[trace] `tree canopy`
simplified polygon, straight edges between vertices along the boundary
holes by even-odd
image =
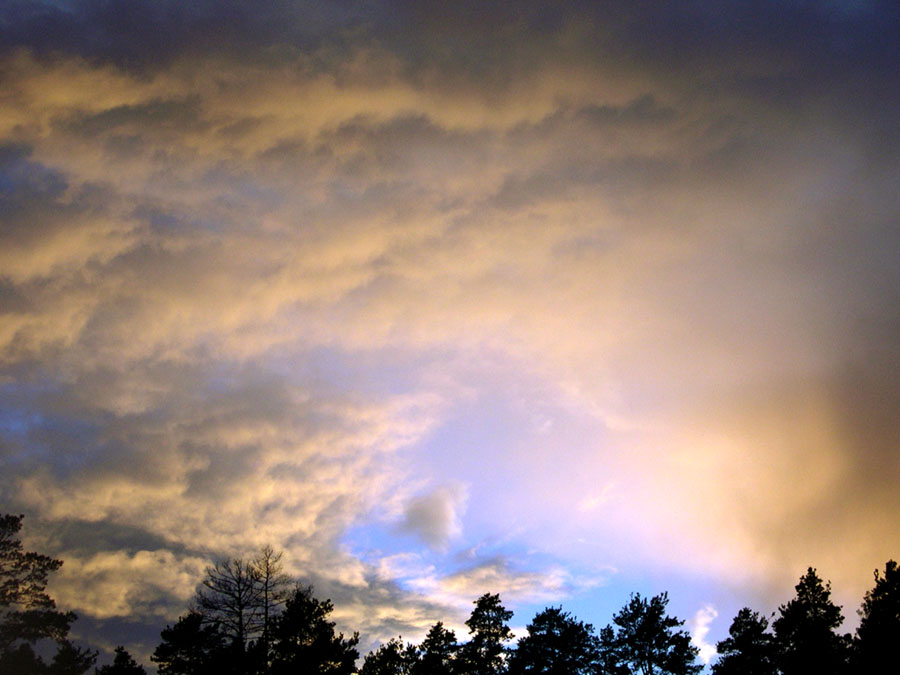
[[[768,631],[768,619],[746,607],[740,610],[729,628],[729,637],[717,643],[717,651],[720,656],[719,660],[712,666],[713,675],[776,675],[776,658],[774,637]]]
[[[890,559],[885,566],[884,576],[875,570],[875,586],[866,593],[859,612],[860,622],[856,635],[854,659],[855,671],[860,672],[875,672],[877,668],[886,663],[900,663],[900,570],[896,561]]]
[[[205,624],[202,615],[196,612],[191,612],[181,617],[172,627],[166,626],[161,633],[162,640],[150,658],[157,666],[159,675],[212,675],[229,670],[226,666],[225,638],[216,624]]]
[[[283,611],[274,622],[272,633],[272,656],[270,672],[276,675],[288,675],[304,670],[322,675],[345,675],[356,671],[355,663],[359,655],[355,648],[358,641],[358,634],[346,640],[343,635],[335,632],[335,624],[327,618],[334,609],[330,600],[319,600],[313,596],[311,587],[298,586],[288,598]]]
[[[412,675],[420,661],[417,647],[413,643],[405,644],[401,638],[393,638],[366,656],[359,675]]]
[[[454,631],[445,628],[442,622],[438,621],[428,632],[420,647],[419,659],[413,668],[414,675],[451,675],[454,671],[458,647]]]
[[[537,614],[527,628],[527,634],[521,638],[511,656],[509,672],[513,675],[588,675],[595,672],[599,656],[599,642],[591,625],[578,621],[560,607],[550,607]]]
[[[74,646],[67,638],[72,623],[76,618],[75,613],[57,611],[55,601],[45,592],[49,576],[61,567],[63,561],[35,552],[25,551],[19,536],[24,515],[0,515],[0,672],[27,675],[31,673],[42,674],[52,667],[52,672],[62,675],[81,675],[93,665],[97,653]],[[49,667],[33,646],[42,641],[56,642],[57,648]]]
[[[613,621],[617,628],[607,627],[600,635],[601,658],[604,668],[613,675],[637,674],[644,675],[689,675],[700,672],[703,666],[697,663],[698,649],[691,644],[690,635],[680,628],[685,622],[665,614],[669,598],[666,592],[647,600],[639,594],[633,594],[630,600],[620,612],[614,615]]]
[[[114,659],[112,664],[103,666],[97,669],[95,675],[147,675],[145,669],[137,663],[128,651],[122,645],[115,647],[114,654]]]
[[[238,653],[243,653],[249,640],[258,636],[262,628],[261,593],[257,572],[251,561],[239,557],[216,562],[213,566],[207,568],[206,575],[196,593],[194,609],[209,623],[215,623],[231,641]]]
[[[486,593],[474,602],[475,607],[466,623],[471,636],[469,641],[461,646],[459,652],[460,666],[464,672],[473,675],[495,675],[505,671],[506,663],[506,650],[505,643],[512,639],[513,635],[507,624],[514,614],[501,604],[499,594]]]
[[[779,608],[779,617],[772,623],[778,648],[777,663],[783,675],[800,675],[813,672],[823,675],[838,675],[846,672],[850,649],[850,636],[837,634],[837,630],[843,622],[842,610],[832,602],[830,583],[824,583],[811,566],[795,586],[796,596]]]

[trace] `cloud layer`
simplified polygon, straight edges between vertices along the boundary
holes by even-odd
[[[286,548],[292,569],[332,594],[348,628],[362,628],[366,640],[421,631],[437,619],[459,620],[479,592],[530,588],[520,603],[554,601],[597,586],[615,568],[704,579],[752,602],[778,603],[807,564],[817,565],[855,603],[896,540],[900,376],[900,206],[895,125],[898,9],[889,3],[765,5],[712,9],[702,4],[638,3],[626,9],[524,3],[514,12],[489,4],[381,3],[323,8],[294,3],[53,3],[8,4],[0,28],[0,497],[38,522],[34,539],[67,559],[56,595],[89,618],[172,619],[212,557],[246,553],[267,542]],[[708,630],[712,609],[696,621]]]

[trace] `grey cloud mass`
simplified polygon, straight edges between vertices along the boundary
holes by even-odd
[[[459,535],[461,528],[460,515],[465,499],[464,489],[457,485],[438,487],[426,495],[416,496],[407,504],[402,529],[418,536],[430,546],[439,549],[446,549],[450,539]]]

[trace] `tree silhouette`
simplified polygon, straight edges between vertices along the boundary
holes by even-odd
[[[271,545],[265,545],[251,562],[251,566],[258,586],[258,597],[262,614],[261,630],[256,649],[259,655],[260,668],[265,671],[270,657],[269,646],[272,623],[280,609],[284,604],[289,594],[289,588],[293,582],[292,578],[283,572],[283,566],[281,562],[283,551],[275,551]]]
[[[113,663],[96,669],[96,675],[146,675],[145,669],[137,663],[127,650],[122,646],[115,647],[115,654]]]
[[[281,562],[283,554],[267,544],[253,559],[235,558],[222,560],[207,568],[206,575],[197,591],[193,604],[193,610],[199,613],[206,623],[216,624],[230,642],[233,663],[238,669],[264,672],[271,657],[270,646],[272,625],[288,595],[288,587],[293,581],[284,571]]]
[[[86,648],[77,647],[67,639],[60,643],[47,672],[53,675],[83,675],[96,661],[97,652]]]
[[[537,614],[527,628],[528,634],[520,639],[510,658],[509,671],[511,675],[588,675],[595,672],[599,657],[599,642],[591,625],[577,621],[561,608],[550,607]]]
[[[62,675],[80,675],[92,666],[96,656],[94,652],[76,647],[66,639],[72,623],[76,618],[74,612],[57,612],[55,603],[45,590],[50,574],[60,568],[62,561],[34,552],[24,551],[19,535],[24,515],[0,515],[0,673],[44,673],[48,667],[31,646],[47,638],[58,644],[51,666],[53,672]]]
[[[846,672],[850,643],[849,636],[836,634],[836,630],[843,621],[841,609],[832,602],[830,583],[824,584],[811,566],[795,587],[796,597],[779,608],[779,616],[773,623],[778,654],[778,665],[784,675],[799,675],[809,673],[820,675],[835,675]]]
[[[359,675],[412,675],[419,662],[418,648],[412,643],[405,644],[400,638],[393,638],[388,642],[383,644],[366,656],[362,667]]]
[[[159,675],[212,675],[232,671],[225,647],[225,639],[215,624],[205,624],[201,615],[195,612],[191,612],[178,620],[174,626],[165,628],[161,633],[162,642],[158,645],[150,660],[157,664]]]
[[[499,594],[485,594],[475,601],[475,608],[466,623],[471,635],[470,641],[462,645],[459,650],[459,664],[461,671],[470,675],[494,675],[506,671],[506,648],[503,644],[514,637],[507,624],[513,613],[500,604]]]
[[[443,623],[438,621],[429,631],[419,648],[420,657],[413,670],[414,675],[452,675],[458,648],[455,632],[444,627]]]
[[[253,563],[240,558],[221,560],[206,569],[206,576],[196,594],[193,609],[200,614],[207,623],[217,624],[222,632],[230,639],[237,659],[242,659],[246,650],[247,642],[258,635],[262,628],[261,595],[257,570]]]
[[[355,634],[349,639],[344,639],[343,634],[335,634],[335,624],[327,619],[334,608],[330,600],[321,601],[312,596],[312,588],[298,586],[287,600],[283,611],[274,623],[272,633],[272,661],[270,671],[274,675],[284,675],[307,672],[323,675],[342,675],[356,672],[355,660],[360,656],[355,648],[359,635]]]
[[[766,618],[745,607],[738,612],[729,629],[729,637],[717,643],[717,648],[720,658],[712,667],[712,674],[717,675],[776,675],[775,645],[773,636],[767,632],[768,622]]]
[[[666,592],[647,600],[634,593],[629,602],[612,618],[617,627],[615,631],[609,625],[600,633],[601,665],[610,675],[627,675],[631,674],[650,675],[689,675],[701,671],[703,666],[696,663],[698,649],[691,645],[689,633],[679,629],[685,622],[664,614],[669,599]]]
[[[864,601],[859,611],[860,623],[856,633],[854,660],[855,672],[875,672],[885,664],[900,664],[900,570],[896,561],[890,560],[886,563],[883,577],[875,570],[875,587],[865,593]]]
[[[278,609],[283,606],[288,596],[293,580],[290,576],[284,573],[282,563],[283,551],[275,551],[271,545],[265,545],[251,562],[255,571],[258,582],[263,618],[262,627],[263,635],[268,634],[270,623]]]

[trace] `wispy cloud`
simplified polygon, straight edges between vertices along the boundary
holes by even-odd
[[[699,657],[704,664],[708,664],[712,658],[717,654],[716,646],[707,642],[711,624],[718,616],[717,610],[711,605],[706,605],[697,611],[691,621],[689,627],[693,644],[699,651]]]

